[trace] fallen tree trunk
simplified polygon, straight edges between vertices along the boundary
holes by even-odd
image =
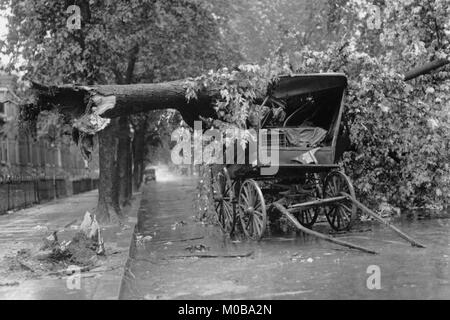
[[[49,87],[34,83],[34,89],[36,93],[36,105],[39,106],[38,112],[55,108],[60,112],[76,120],[74,126],[82,132],[89,134],[95,134],[103,129],[109,123],[98,118],[108,119],[161,109],[174,109],[179,110],[187,124],[192,124],[199,116],[212,117],[215,113],[212,104],[214,97],[217,93],[211,92],[198,92],[197,99],[192,99],[188,102],[186,96],[187,80],[160,83],[120,85],[80,86],[69,85],[57,87]]]
[[[34,121],[42,111],[55,109],[73,123],[75,141],[79,146],[84,157],[89,159],[93,149],[93,137],[109,125],[112,119],[155,110],[166,109],[174,109],[178,110],[187,124],[193,127],[195,121],[204,118],[216,118],[216,113],[213,102],[215,98],[219,93],[202,91],[197,92],[197,98],[187,101],[186,92],[189,84],[187,80],[174,81],[161,83],[118,85],[79,86],[74,85],[54,86],[44,86],[37,83],[32,84],[35,94],[34,104],[27,106],[21,113],[22,120],[29,120]]]
[[[45,86],[35,83],[33,87],[36,92],[35,104],[26,111],[31,119],[36,119],[40,111],[56,109],[61,113],[74,120],[74,127],[84,134],[92,136],[105,128],[110,123],[109,119],[161,109],[175,109],[179,111],[188,125],[192,126],[195,120],[211,118],[216,118],[216,114],[213,101],[221,94],[217,90],[209,91],[204,90],[197,93],[197,99],[187,100],[186,93],[189,86],[189,80],[179,80],[161,83],[114,85],[80,86],[75,85],[53,86]],[[408,81],[437,69],[450,63],[447,59],[439,59],[409,71],[404,76],[404,80]]]
[[[56,108],[63,114],[79,120],[75,125],[81,128],[85,125],[84,131],[95,134],[106,126],[104,122],[94,123],[93,119],[100,117],[108,119],[161,109],[175,109],[179,111],[187,123],[191,124],[201,116],[204,118],[215,117],[213,102],[220,94],[218,90],[197,92],[197,98],[187,101],[186,93],[190,80],[179,80],[160,83],[84,86],[71,85],[57,86],[45,86],[37,83],[33,83],[33,89],[37,92],[34,111],[30,111],[31,115],[35,112]],[[450,63],[448,59],[439,59],[404,73],[404,80],[408,81],[437,69]],[[83,116],[93,115],[88,122]]]

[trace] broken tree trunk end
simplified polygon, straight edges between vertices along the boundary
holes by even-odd
[[[102,130],[109,123],[108,119],[162,109],[175,109],[179,111],[187,123],[191,124],[201,116],[208,117],[215,115],[215,111],[211,102],[217,93],[211,92],[197,92],[197,98],[187,101],[186,94],[188,82],[184,80],[160,83],[116,85],[80,86],[69,85],[54,87],[48,87],[35,83],[33,87],[36,93],[36,102],[44,111],[55,108],[60,112],[76,119],[74,126],[82,132],[92,135]]]

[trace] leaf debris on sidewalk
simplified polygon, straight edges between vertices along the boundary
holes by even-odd
[[[14,272],[21,274],[27,278],[34,278],[45,275],[60,274],[59,270],[63,270],[74,265],[79,267],[86,272],[100,266],[100,257],[105,256],[106,252],[99,225],[94,214],[86,212],[83,221],[79,227],[79,231],[70,239],[62,240],[58,238],[58,231],[54,231],[43,238],[43,243],[39,248],[33,249],[23,249],[19,250],[14,254],[9,256],[5,256],[4,260],[8,266],[9,273]],[[65,228],[72,227],[77,220],[75,220],[65,226]]]

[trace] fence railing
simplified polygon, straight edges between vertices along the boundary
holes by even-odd
[[[96,169],[97,165],[94,165],[92,162],[88,165],[82,157],[78,147],[74,143],[55,145],[50,144],[48,141],[43,140],[35,141],[27,137],[22,137],[21,139],[15,140],[4,138],[0,138],[0,175],[3,177],[15,177],[16,181],[18,176],[36,177],[36,176],[48,178],[58,177],[68,175],[75,177],[84,176],[90,170]]]
[[[77,194],[93,190],[98,188],[98,179],[93,179],[88,178],[79,180],[69,181],[62,179],[37,179],[0,181],[0,214],[3,214],[9,211],[25,208],[37,204],[46,202],[54,199],[63,198],[71,194]]]
[[[77,194],[82,193],[93,190],[98,189],[98,179],[94,179],[86,178],[87,179],[76,180],[78,181],[73,181],[72,186],[73,190],[73,194]]]

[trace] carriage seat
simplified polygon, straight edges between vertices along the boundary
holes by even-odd
[[[318,127],[300,127],[298,128],[285,128],[279,129],[284,135],[291,146],[300,147],[314,147],[318,146],[322,142],[323,142],[328,132],[322,128]]]

